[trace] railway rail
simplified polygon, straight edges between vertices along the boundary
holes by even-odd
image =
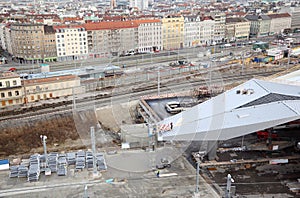
[[[76,100],[76,111],[87,110],[92,108],[110,105],[113,101],[117,101],[123,98],[129,98],[132,100],[138,99],[142,96],[147,95],[152,95],[157,93],[157,83],[149,83],[142,87],[133,88],[129,94],[127,89],[123,89],[123,91],[113,92],[111,91],[116,87],[112,87],[106,90],[108,94],[105,94],[101,91],[95,91],[93,96],[85,97]],[[10,120],[17,119],[27,119],[31,117],[39,116],[45,114],[56,114],[62,112],[70,112],[75,109],[73,109],[73,100],[67,100],[48,104],[42,104],[38,106],[26,107],[14,110],[3,112],[0,113],[0,121]],[[187,82],[182,82],[178,84],[178,79],[171,81],[166,82],[162,81],[161,84],[161,93],[167,92],[171,89],[173,90],[177,90],[206,85],[208,80],[209,79],[203,78],[199,79],[191,79]],[[224,83],[224,84],[243,80],[247,80],[252,78],[257,75],[265,77],[273,74],[279,71],[268,71],[263,73],[260,71],[253,72],[242,75],[238,74],[229,74],[218,77],[213,79],[210,83],[219,82],[221,79]],[[134,85],[140,84],[140,82]],[[129,85],[133,86],[134,84]]]

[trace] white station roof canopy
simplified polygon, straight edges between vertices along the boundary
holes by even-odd
[[[188,110],[167,118],[157,124],[158,141],[167,140],[181,140],[185,141],[198,140],[225,140],[241,136],[289,122],[295,120],[300,119],[300,86],[260,80],[256,79],[252,79],[238,86],[204,102]]]

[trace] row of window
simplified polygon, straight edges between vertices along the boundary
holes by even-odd
[[[73,38],[75,39],[72,38],[70,39],[66,39],[67,42],[74,41],[72,40],[77,41],[77,38]],[[57,39],[57,43],[64,42],[66,41],[63,39],[59,40],[61,39]],[[81,40],[85,41],[86,40],[85,36],[84,38],[79,38],[79,41],[83,41]]]
[[[32,101],[44,99],[47,99],[47,94],[42,94],[44,95],[37,95],[35,98],[35,95],[30,96],[30,100]],[[51,93],[49,93],[49,98],[52,98],[53,96],[53,94]]]
[[[0,88],[4,86],[5,83],[5,87],[10,87],[11,85],[11,81],[4,81],[6,82],[0,81]],[[12,85],[17,85],[17,81],[15,80],[13,80],[12,83]]]
[[[14,100],[16,104],[20,104],[22,100],[23,99],[17,99],[13,100],[12,99],[5,101],[1,101],[1,106],[4,107],[8,105],[12,105],[15,103],[13,102]],[[44,99],[47,99],[47,94],[42,94],[44,95],[38,95],[35,97],[34,95],[30,96],[30,100],[32,101]],[[53,94],[51,93],[50,93],[48,98],[53,98]],[[26,97],[25,101],[28,102],[27,100],[29,99],[27,98]]]
[[[67,49],[69,50],[74,49],[72,50],[76,49],[79,49],[77,46],[75,47],[68,47]],[[65,51],[66,48],[62,48],[58,48],[58,51]],[[84,47],[80,46],[81,51],[82,49],[86,49],[86,46],[82,46]]]
[[[65,56],[66,54],[64,51],[63,53],[59,53],[59,56]],[[80,54],[86,54],[87,53],[86,49],[85,51],[80,51]],[[78,51],[72,51],[72,54],[78,54]],[[71,55],[70,53],[69,55]]]
[[[4,107],[8,105],[13,105],[13,100],[9,100],[7,101],[1,101],[1,106]],[[19,99],[14,100],[16,101],[16,104],[19,104],[21,100]]]
[[[86,33],[81,33],[83,34],[79,33],[78,35],[79,37],[83,36],[84,38],[85,34]],[[64,38],[64,35],[57,35],[57,38]],[[73,34],[66,34],[67,38],[69,36],[73,36]],[[77,36],[77,34],[74,34],[74,36]]]
[[[7,91],[7,95],[6,97],[6,93],[2,92],[0,94],[1,98],[9,97],[13,97],[13,92],[9,91],[8,93]],[[20,92],[19,91],[15,91],[14,94],[14,96],[19,96],[20,94]]]
[[[58,29],[55,31],[61,33],[64,32],[78,32],[85,31],[85,29],[83,28],[79,28],[77,29]]]

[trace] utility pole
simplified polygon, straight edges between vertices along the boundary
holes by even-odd
[[[95,130],[93,126],[91,128],[90,126],[91,138],[92,147],[93,157],[93,174],[96,175],[97,175],[97,171],[96,160],[96,155],[95,157],[96,153],[96,149],[95,138]]]
[[[196,164],[197,168],[196,169],[196,186],[195,193],[198,194],[199,192],[199,169],[200,171],[199,164],[201,162],[197,161]]]
[[[291,51],[290,44],[291,44],[289,40],[288,45],[288,68],[290,64],[290,49]]]
[[[73,87],[72,90],[72,94],[73,98],[72,96],[73,102],[73,110],[76,110],[76,104],[75,95],[74,91],[75,93],[74,88],[76,87]]]
[[[87,185],[85,185],[84,190],[84,194],[83,198],[89,198],[87,190]]]
[[[229,173],[227,176],[227,183],[225,195],[225,198],[231,198],[231,183],[235,182],[234,181]]]
[[[158,74],[158,96],[160,96],[160,69],[159,67]]]
[[[44,154],[45,158],[46,167],[48,167],[48,163],[47,152],[46,142],[47,136],[43,135],[40,135],[40,137],[42,141],[44,150]]]

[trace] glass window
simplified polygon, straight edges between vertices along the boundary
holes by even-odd
[[[8,96],[11,97],[12,96],[12,92],[8,92]]]
[[[17,81],[15,79],[13,82],[13,85],[17,85]]]
[[[1,98],[4,98],[5,97],[5,93],[1,93]]]

